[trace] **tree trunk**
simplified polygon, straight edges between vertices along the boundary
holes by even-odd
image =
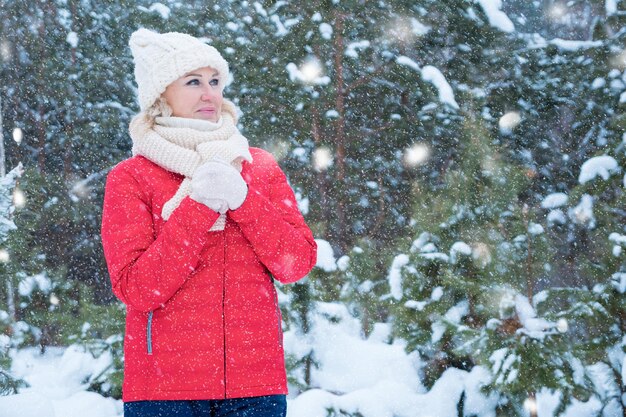
[[[534,293],[534,283],[532,267],[533,259],[532,245],[532,241],[530,233],[526,234],[528,240],[527,245],[527,250],[528,250],[526,262],[526,272],[527,294],[528,300],[532,305],[532,301]],[[526,227],[528,231],[529,222],[528,215],[529,209],[527,205],[522,208],[523,218],[523,223]]]
[[[4,142],[3,119],[2,114],[3,116],[2,109],[2,93],[0,90],[0,176],[4,177],[6,174],[6,163]]]
[[[345,180],[346,149],[345,138],[345,108],[344,97],[345,91],[343,75],[343,60],[344,52],[343,23],[344,15],[337,11],[334,30],[335,36],[335,63],[334,70],[336,78],[336,92],[335,109],[339,114],[336,124],[336,132],[335,136],[336,150],[336,180],[338,184],[343,184]],[[350,226],[346,213],[345,192],[338,195],[336,208],[337,212],[337,240],[339,245],[345,253],[348,249],[347,232]]]

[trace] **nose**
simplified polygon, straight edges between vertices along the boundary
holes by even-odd
[[[202,92],[201,99],[203,101],[211,101],[212,99],[212,95],[209,89],[204,89],[206,90]]]
[[[202,87],[201,100],[204,101],[211,101],[213,97],[214,93],[212,90],[212,88],[210,85],[206,85]]]

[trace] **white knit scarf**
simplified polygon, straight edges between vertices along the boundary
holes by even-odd
[[[163,219],[167,220],[171,214],[179,205],[185,196],[189,195],[191,191],[191,180],[196,169],[205,162],[214,159],[221,159],[230,163],[240,171],[243,160],[252,161],[247,139],[241,135],[236,126],[237,118],[235,107],[230,101],[224,100],[222,107],[222,114],[220,120],[216,123],[208,121],[175,117],[157,117],[153,126],[144,112],[140,113],[134,117],[130,124],[130,134],[133,144],[132,155],[141,155],[165,169],[186,176],[174,196],[164,204],[162,212]],[[210,231],[224,230],[226,215],[222,213]]]

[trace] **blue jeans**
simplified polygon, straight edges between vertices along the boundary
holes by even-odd
[[[124,403],[124,417],[286,417],[286,395],[272,395],[266,396],[217,400],[190,400],[144,401],[128,402]]]

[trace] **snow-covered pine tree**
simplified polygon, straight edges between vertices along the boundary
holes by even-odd
[[[563,374],[553,374],[548,386],[561,385],[568,393],[585,399],[590,393],[589,375],[595,372],[583,366],[590,363],[588,353],[603,356],[604,349],[594,344],[602,340],[586,329],[581,316],[588,315],[600,321],[610,310],[614,317],[621,317],[624,305],[617,303],[611,310],[603,305],[612,303],[613,295],[601,304],[589,290],[597,283],[605,283],[595,289],[605,288],[611,290],[619,287],[619,280],[609,285],[604,277],[598,277],[599,270],[614,270],[597,254],[606,254],[606,237],[612,232],[604,229],[601,236],[590,237],[589,223],[596,220],[589,212],[595,198],[578,193],[569,211],[571,220],[581,223],[578,229],[560,225],[569,221],[557,203],[553,210],[539,209],[547,195],[561,197],[553,192],[567,193],[576,184],[581,164],[595,154],[601,154],[609,139],[617,137],[623,132],[622,112],[618,111],[624,89],[624,32],[617,23],[624,15],[618,11],[610,15],[606,8],[606,19],[596,18],[592,38],[574,41],[548,38],[558,32],[557,24],[544,34],[514,34],[522,43],[509,47],[513,65],[501,69],[509,76],[507,80],[489,79],[484,87],[485,101],[480,113],[488,122],[494,142],[503,146],[504,159],[515,162],[528,176],[527,188],[520,193],[521,200],[529,207],[527,212],[547,233],[534,236],[535,243],[541,243],[548,252],[534,251],[550,260],[537,289],[549,288],[534,297],[528,311],[533,319],[539,315],[562,330],[568,328],[567,337],[572,343],[573,356],[562,358],[570,363]],[[576,24],[575,14],[566,17],[570,5],[584,16],[593,17],[594,11],[605,14],[604,3],[570,2],[559,12],[564,21]],[[595,384],[595,396],[614,405],[619,395],[614,378],[609,390]],[[618,323],[609,320],[614,331],[606,332],[607,339],[615,342],[614,335],[624,335]],[[551,2],[545,2],[547,12],[543,19],[554,19],[557,11],[549,8]],[[614,364],[621,360],[619,344],[612,351]],[[559,357],[552,362],[543,357],[548,371],[559,363]],[[427,321],[422,337],[425,341],[432,334]],[[567,404],[563,394],[557,412],[561,412]],[[511,404],[521,409],[523,394]],[[394,262],[400,268],[407,260],[401,256]],[[569,36],[585,31],[561,31]],[[429,202],[419,207],[426,211],[433,204]],[[499,386],[505,391],[513,392],[513,387]],[[563,338],[554,332],[553,342]],[[523,22],[524,17],[521,13],[516,21]],[[534,2],[530,7],[538,7],[541,2]],[[511,370],[500,366],[496,371]],[[619,376],[619,366],[612,367]],[[500,346],[507,344],[504,340],[499,340]]]
[[[4,277],[4,281],[0,286],[0,297],[4,300],[0,304],[0,346],[0,395],[14,394],[23,383],[12,376],[10,372],[11,362],[10,351],[16,347],[17,343],[11,336],[19,329],[15,315],[15,284],[12,276],[6,270],[6,264],[11,261],[11,253],[7,250],[6,242],[10,234],[18,228],[13,221],[14,212],[16,208],[15,199],[15,192],[19,179],[23,173],[23,165],[19,165],[0,179],[0,275]],[[0,141],[4,136],[0,135]]]
[[[390,293],[394,306],[394,324],[397,334],[408,341],[408,348],[418,350],[427,363],[423,370],[425,381],[430,385],[449,367],[468,369],[478,365],[490,370],[493,380],[484,388],[489,392],[500,396],[500,413],[525,415],[526,409],[532,409],[537,392],[542,388],[560,391],[562,404],[567,406],[573,398],[588,399],[591,385],[576,351],[572,349],[574,336],[562,330],[563,322],[557,321],[563,314],[556,303],[544,303],[547,294],[540,292],[555,253],[544,231],[546,227],[540,207],[530,206],[523,196],[530,180],[528,171],[507,159],[505,148],[494,145],[487,124],[475,114],[468,113],[459,139],[458,156],[450,164],[439,185],[430,189],[422,188],[416,203],[415,228],[417,237],[408,252],[397,256],[389,272]]]
[[[614,2],[588,2],[580,1],[567,4],[543,2],[544,14],[539,16],[552,24],[542,25],[540,33],[525,34],[529,47],[519,55],[520,65],[508,90],[509,97],[501,96],[489,107],[502,109],[500,114],[510,110],[512,101],[516,101],[521,123],[505,136],[513,151],[510,155],[535,173],[528,195],[544,208],[548,226],[546,230],[558,255],[552,264],[552,272],[546,275],[550,288],[546,293],[546,303],[561,305],[560,318],[566,320],[571,332],[576,335],[576,347],[594,379],[595,395],[602,405],[601,415],[626,412],[620,397],[623,393],[622,368],[624,327],[623,320],[624,307],[619,278],[623,261],[619,254],[619,238],[623,233],[623,180],[615,177],[623,166],[623,133],[626,127],[623,108],[626,79],[625,33],[623,29],[626,20],[625,5]]]
[[[575,318],[576,332],[584,342],[581,345],[596,387],[596,394],[602,405],[602,415],[620,415],[626,412],[624,376],[626,355],[626,299],[624,295],[626,288],[626,259],[623,252],[626,247],[626,232],[623,207],[626,202],[624,190],[624,168],[626,164],[623,135],[607,132],[607,152],[590,158],[582,164],[578,178],[579,184],[571,189],[570,193],[551,196],[552,204],[545,204],[549,212],[548,217],[560,219],[557,229],[577,240],[569,243],[577,249],[576,261],[577,269],[584,279],[584,284],[573,288],[564,288],[557,291],[560,297],[569,301],[569,315]],[[616,120],[617,125],[624,124],[624,120]],[[567,217],[561,214],[567,210]]]

